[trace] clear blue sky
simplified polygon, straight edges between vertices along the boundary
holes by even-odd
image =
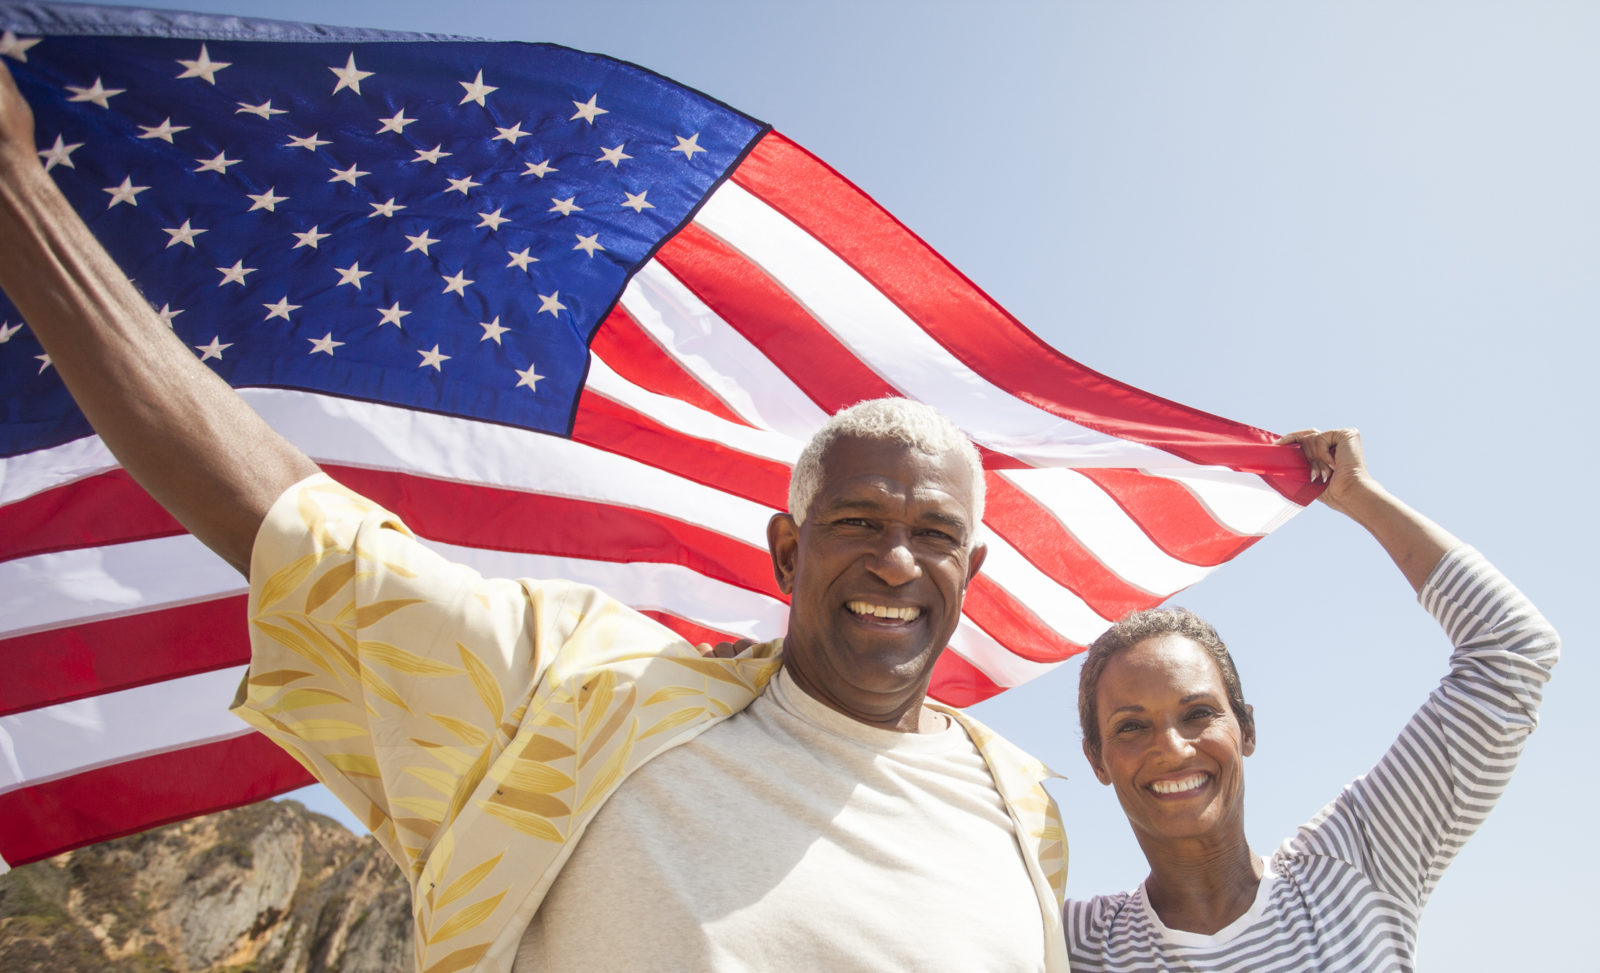
[[[1040,335],[1083,363],[1172,399],[1280,432],[1306,425],[1361,427],[1373,470],[1389,487],[1487,553],[1562,628],[1568,644],[1537,733],[1508,796],[1444,879],[1422,923],[1424,968],[1466,971],[1591,967],[1590,880],[1600,860],[1589,830],[1599,788],[1589,749],[1600,736],[1596,667],[1581,620],[1596,588],[1592,412],[1600,303],[1600,6],[1588,0],[1341,0],[1337,2],[1065,2],[870,0],[624,2],[203,0],[195,10],[560,43],[641,63],[770,122],[858,183]],[[1257,851],[1268,852],[1377,757],[1441,673],[1449,649],[1373,541],[1329,510],[1316,507],[1177,600],[1211,618],[1235,650],[1262,739],[1247,768],[1249,833]],[[1113,796],[1086,771],[1074,718],[1075,664],[980,708],[978,714],[1070,778],[1053,787],[1067,817],[1073,895],[1133,887],[1146,870]],[[1513,896],[1537,894],[1537,923]]]

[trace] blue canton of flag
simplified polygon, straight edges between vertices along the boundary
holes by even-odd
[[[633,65],[548,45],[144,40],[57,37],[41,48],[12,50],[7,61],[35,112],[40,153],[66,195],[165,320],[231,385],[314,390],[566,434],[588,366],[587,343],[635,270],[670,236],[764,130],[762,124]],[[6,423],[0,455],[14,455],[88,435],[90,430],[10,303],[0,297],[0,337],[13,351],[0,357]]]

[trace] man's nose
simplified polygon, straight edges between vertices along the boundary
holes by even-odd
[[[921,573],[910,544],[910,535],[904,530],[892,529],[884,532],[877,549],[868,562],[868,569],[887,584],[894,586],[902,585],[916,578]]]

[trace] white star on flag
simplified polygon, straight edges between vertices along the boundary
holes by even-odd
[[[674,136],[679,144],[668,151],[682,152],[686,159],[692,159],[695,153],[709,151],[698,145],[698,131],[686,139],[680,136]]]
[[[631,208],[640,214],[644,208],[654,208],[654,205],[646,200],[647,190],[636,194],[625,192],[626,200],[622,205],[626,208]]]
[[[205,228],[192,228],[190,219],[185,219],[182,225],[176,228],[164,228],[163,231],[171,236],[165,247],[169,248],[177,244],[183,244],[195,248],[194,238],[202,233],[209,232]]]
[[[511,259],[506,268],[515,267],[518,269],[526,271],[532,262],[538,262],[538,258],[530,256],[529,252],[531,248],[524,248],[520,251],[515,252],[507,250],[507,252]]]
[[[370,174],[370,172],[358,170],[356,164],[352,164],[346,169],[342,170],[334,168],[329,168],[333,175],[327,182],[346,182],[352,186],[356,186],[356,180]]]
[[[241,259],[230,267],[217,267],[216,270],[224,276],[218,286],[224,286],[229,283],[234,283],[244,286],[245,278],[248,274],[255,272],[256,268],[245,268]]]
[[[469,189],[482,185],[474,180],[469,176],[456,179],[446,177],[449,184],[448,191],[458,191],[464,196],[469,195]]]
[[[330,331],[321,338],[306,339],[312,343],[312,348],[308,354],[325,353],[331,357],[335,354],[334,349],[345,344],[345,342],[334,340]]]
[[[426,256],[430,255],[429,250],[430,246],[441,241],[430,236],[426,229],[420,235],[407,235],[406,238],[410,244],[405,252],[419,251]]]
[[[250,105],[244,102],[239,102],[235,114],[253,114],[269,121],[273,115],[288,113],[286,110],[272,108],[272,101],[269,99],[258,105]]]
[[[310,136],[302,137],[291,136],[285,147],[303,148],[314,152],[318,146],[331,144],[330,140],[320,140],[317,132],[313,132]]]
[[[381,316],[380,327],[386,324],[392,324],[398,328],[403,328],[402,319],[413,312],[401,308],[397,300],[392,306],[386,309],[382,308],[378,309]]]
[[[84,143],[65,144],[62,136],[57,135],[53,145],[45,150],[40,150],[37,154],[43,159],[47,173],[58,164],[71,168],[76,168],[70,157],[72,152],[82,147]]]
[[[373,208],[373,212],[367,215],[369,219],[373,217],[380,216],[391,218],[400,210],[407,208],[405,205],[397,204],[394,197],[390,197],[385,203],[368,203]]]
[[[458,104],[465,104],[470,101],[475,102],[482,107],[486,107],[485,98],[488,94],[498,90],[498,87],[483,84],[483,72],[479,70],[473,82],[457,82],[464,88],[466,92]]]
[[[480,322],[480,326],[484,329],[484,334],[480,341],[487,340],[492,340],[497,344],[501,344],[501,335],[510,330],[500,324],[500,317],[496,316],[491,322]]]
[[[232,62],[217,62],[210,59],[206,45],[202,44],[198,58],[194,60],[177,59],[179,63],[186,69],[176,77],[180,79],[189,78],[199,78],[215,86],[215,73],[230,66]]]
[[[341,268],[335,267],[336,272],[340,275],[340,281],[336,286],[350,285],[359,290],[363,287],[361,282],[364,277],[369,276],[373,272],[360,270],[358,261],[353,263],[347,268]]]
[[[436,144],[434,148],[430,150],[417,150],[416,158],[411,161],[417,161],[426,162],[430,164],[435,164],[442,158],[452,155],[453,153],[442,151],[442,145]]]
[[[246,194],[248,198],[252,200],[252,205],[247,212],[263,209],[269,212],[275,212],[276,205],[289,199],[287,196],[279,196],[275,194],[275,185],[262,194]]]
[[[142,139],[159,138],[171,144],[173,143],[172,135],[178,132],[187,131],[191,126],[175,126],[171,124],[171,119],[167,116],[158,126],[138,126],[143,130],[143,134],[138,137]]]
[[[32,38],[20,37],[8,29],[0,33],[0,56],[9,56],[20,62],[27,62],[27,50],[39,43],[42,38]]]
[[[566,309],[566,306],[559,301],[559,291],[556,291],[549,295],[545,295],[541,294],[537,295],[541,302],[541,307],[537,313],[550,313],[554,316],[559,316],[558,312]]]
[[[227,158],[224,151],[211,159],[195,159],[200,164],[192,171],[197,172],[213,171],[225,175],[229,166],[239,164],[240,160]]]
[[[201,361],[212,359],[222,360],[224,350],[231,347],[232,343],[220,343],[220,336],[214,336],[209,344],[193,346],[202,353]]]
[[[465,288],[476,281],[464,277],[464,269],[451,276],[441,275],[441,279],[445,281],[446,286],[441,293],[448,293],[453,292],[461,296],[465,297]]]
[[[549,159],[543,161],[538,163],[527,163],[522,175],[533,175],[541,179],[550,172],[560,171],[555,167],[549,165]]]
[[[155,312],[160,319],[169,329],[173,327],[173,319],[185,311],[182,309],[175,309],[171,308],[169,303],[163,303],[162,307]]]
[[[361,81],[366,78],[372,76],[373,72],[359,70],[355,63],[353,52],[350,52],[345,68],[331,67],[327,68],[339,78],[331,94],[337,94],[340,90],[349,89],[359,96]]]
[[[586,103],[573,100],[572,103],[577,109],[576,113],[567,120],[571,121],[582,119],[592,126],[598,115],[609,113],[607,109],[597,107],[597,92]]]
[[[132,186],[130,177],[125,177],[122,183],[114,187],[106,187],[102,190],[112,196],[106,209],[110,209],[119,203],[126,203],[131,206],[137,206],[137,194],[149,190],[149,186]]]
[[[109,110],[108,100],[112,97],[124,93],[126,89],[107,89],[103,87],[101,78],[97,76],[92,86],[86,88],[68,85],[66,89],[74,94],[67,100],[74,102],[91,102]]]
[[[489,227],[492,231],[499,229],[502,224],[509,222],[509,218],[503,217],[502,215],[503,206],[491,212],[481,212],[477,214],[481,218],[477,228]]]
[[[574,250],[583,250],[591,259],[597,251],[602,251],[607,248],[597,242],[598,233],[586,236],[579,234],[575,234],[578,242],[573,247]]]
[[[526,137],[530,134],[522,131],[520,121],[509,128],[497,127],[498,134],[491,139],[491,141],[499,140],[503,140],[513,145],[521,138]]]
[[[602,155],[593,161],[600,162],[608,162],[615,168],[620,166],[621,161],[634,158],[632,156],[624,153],[625,142],[611,148],[602,148]]]
[[[575,196],[571,196],[563,200],[552,197],[551,201],[553,205],[548,212],[560,212],[562,216],[568,216],[577,211],[582,211],[582,207],[575,205]]]
[[[381,126],[375,133],[393,132],[399,134],[403,134],[404,128],[409,125],[414,123],[416,119],[406,117],[403,108],[392,117],[385,119],[380,119]]]
[[[41,374],[52,365],[51,356],[47,353],[37,355],[32,357],[41,362],[37,374]]]
[[[0,322],[0,344],[6,343],[23,328],[23,324],[20,322],[14,325],[7,325]]]
[[[442,362],[453,357],[440,353],[439,347],[436,343],[432,349],[418,352],[423,358],[417,367],[432,367],[437,371],[442,371]]]
[[[303,247],[309,247],[313,249],[319,249],[319,241],[326,238],[332,234],[319,232],[319,226],[315,225],[305,232],[296,232],[292,234],[298,241],[292,249],[297,249]]]
[[[286,294],[274,303],[265,303],[261,305],[270,312],[264,320],[270,320],[276,317],[290,322],[290,312],[299,309],[302,305],[294,305],[289,303]]]
[[[545,376],[536,373],[534,364],[530,363],[529,367],[524,370],[514,370],[519,377],[519,379],[515,387],[528,387],[530,390],[537,391],[537,382]]]

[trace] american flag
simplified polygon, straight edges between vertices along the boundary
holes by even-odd
[[[1156,604],[1246,548],[1314,497],[1297,456],[1265,433],[1152,396],[1084,368],[1045,345],[849,182],[764,124],[630,63],[547,45],[485,42],[105,8],[0,5],[0,51],[34,110],[39,153],[62,190],[165,321],[257,409],[337,478],[399,512],[423,538],[488,574],[569,578],[597,585],[696,641],[781,635],[786,614],[765,554],[764,523],[784,505],[789,465],[828,413],[865,398],[903,394],[941,408],[979,444],[987,466],[989,559],[935,674],[934,696],[968,705],[1055,667],[1127,610]],[[241,579],[182,530],[122,472],[76,410],[26,323],[0,299],[0,858],[14,866],[97,840],[280,793],[309,782],[302,768],[225,712],[248,656]]]

